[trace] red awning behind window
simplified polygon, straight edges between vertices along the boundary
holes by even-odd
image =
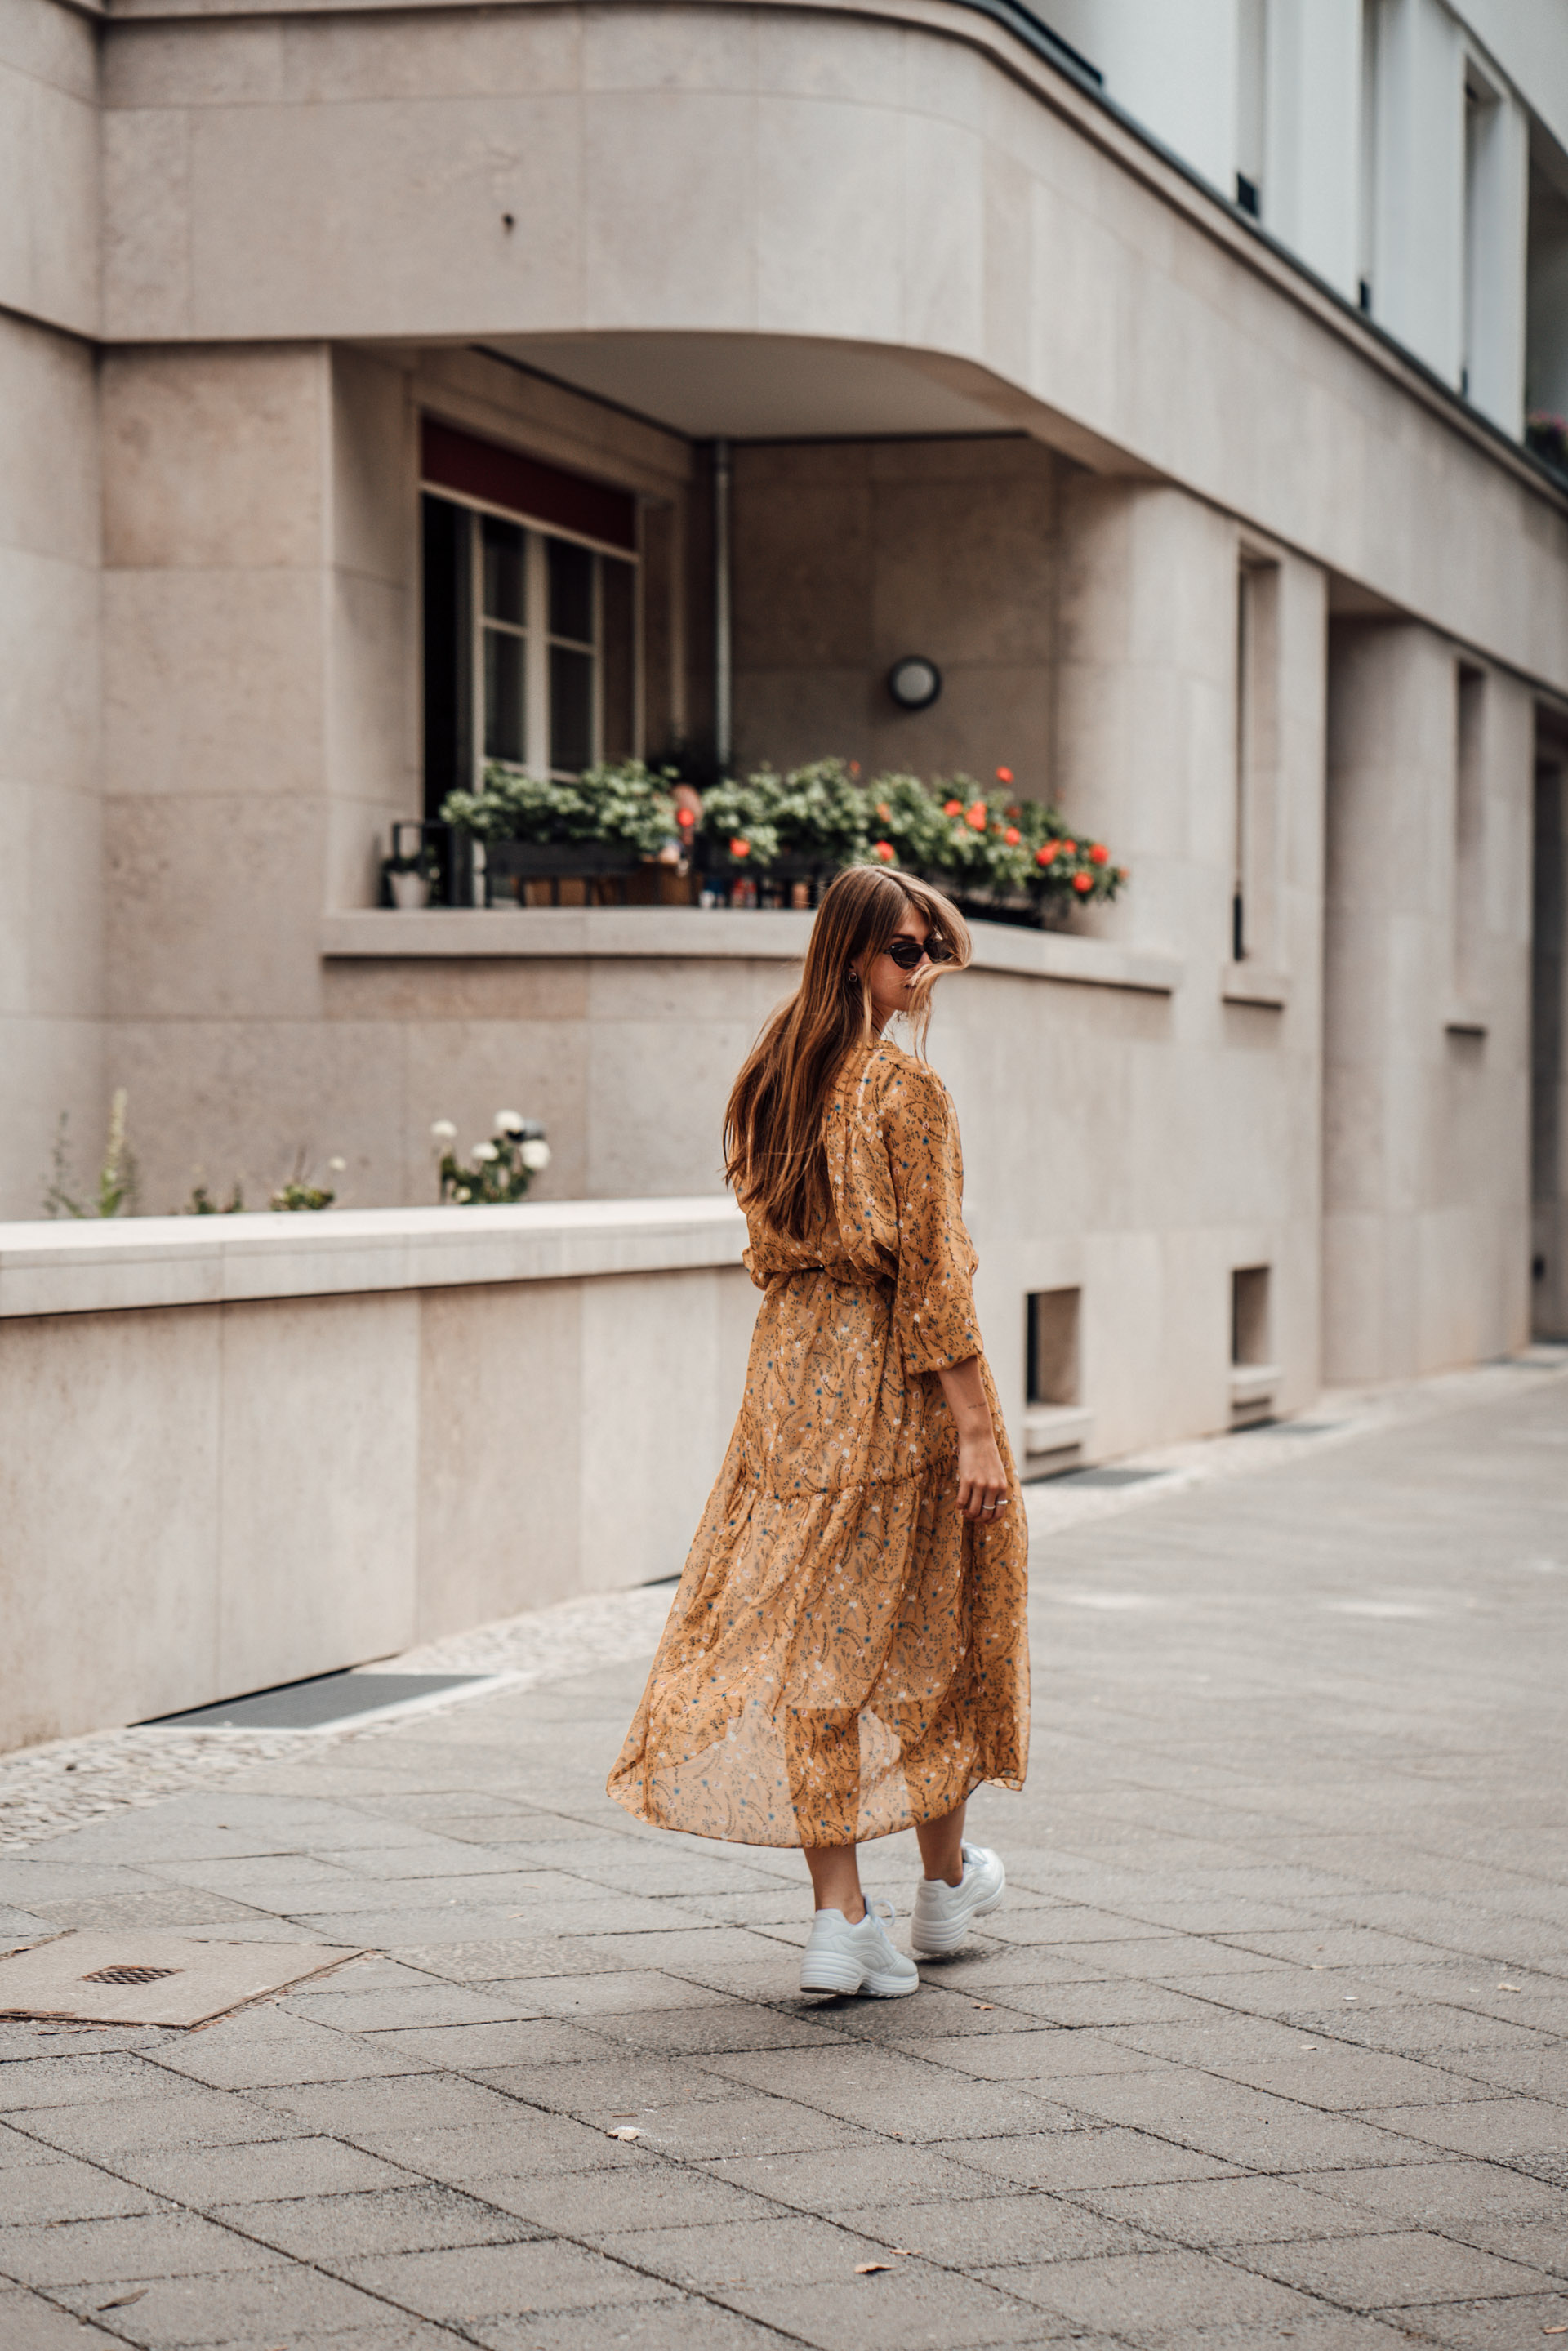
[[[428,485],[453,490],[543,526],[558,528],[633,555],[636,551],[636,504],[633,496],[543,463],[515,450],[483,441],[431,416],[422,418],[422,477]]]

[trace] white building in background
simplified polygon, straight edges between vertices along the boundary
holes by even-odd
[[[494,748],[552,767],[709,734],[727,696],[737,757],[1016,775],[1109,841],[1133,884],[1078,936],[998,934],[945,1002],[935,1047],[964,1114],[988,1334],[1019,1442],[1041,1467],[1299,1406],[1324,1379],[1387,1377],[1498,1353],[1568,1319],[1563,925],[1568,726],[1568,479],[1526,444],[1526,415],[1568,410],[1568,4],[1547,0],[858,0],[852,5],[244,0],[11,0],[0,25],[8,181],[0,244],[0,1209],[37,1216],[60,1113],[86,1144],[123,1085],[151,1211],[243,1176],[254,1200],[304,1156],[342,1153],[356,1206],[427,1199],[433,1117],[480,1132],[503,1101],[548,1122],[556,1196],[713,1192],[727,1079],[786,977],[799,918],[667,905],[392,913],[376,903],[389,826],[427,813]],[[884,681],[912,653],[941,669],[941,699],[907,713]],[[732,589],[727,653],[714,624],[719,571]],[[731,485],[723,563],[713,522],[717,480]]]

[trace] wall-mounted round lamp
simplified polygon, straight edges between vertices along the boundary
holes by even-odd
[[[926,657],[911,655],[899,659],[889,671],[886,683],[892,698],[902,708],[911,711],[924,710],[935,703],[942,691],[942,675],[936,664]]]

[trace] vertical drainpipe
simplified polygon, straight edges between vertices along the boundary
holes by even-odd
[[[714,706],[716,758],[720,773],[728,772],[733,747],[730,536],[731,455],[728,439],[719,438],[714,444]]]

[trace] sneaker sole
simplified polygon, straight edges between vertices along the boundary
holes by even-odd
[[[912,1928],[912,1949],[917,1957],[934,1958],[950,1955],[966,1938],[975,1920],[990,1915],[999,1908],[1005,1897],[1005,1883],[995,1893],[977,1904],[962,1917],[925,1931],[926,1939],[917,1939],[920,1932],[917,1925]]]
[[[801,1991],[844,1994],[865,1993],[873,1997],[904,1997],[919,1989],[918,1979],[911,1980],[877,1971],[863,1972],[852,1962],[822,1957],[801,1968],[800,1986]]]

